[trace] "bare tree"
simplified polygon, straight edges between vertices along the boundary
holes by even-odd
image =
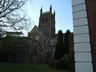
[[[20,8],[25,4],[27,0],[0,0],[0,18],[4,17],[15,10]]]
[[[13,14],[8,15],[3,19],[1,27],[5,28],[9,28],[7,27],[12,28],[16,31],[19,31],[24,29],[28,29],[29,25],[30,27],[31,22],[29,18],[26,18],[26,16],[22,16],[19,14],[15,14],[11,13]]]
[[[27,18],[23,15],[24,16],[20,15],[20,14],[18,10],[19,9],[25,4],[27,0],[0,0],[0,31],[1,33],[5,31],[4,28],[9,28],[7,27],[12,28],[16,31],[28,28],[28,24],[32,24],[30,22],[30,19]]]

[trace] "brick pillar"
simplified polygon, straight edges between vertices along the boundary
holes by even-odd
[[[87,15],[86,6],[85,0],[72,0],[73,15],[74,29],[74,47],[75,61],[75,72],[93,72],[92,60],[91,47],[90,40],[89,27]]]
[[[93,68],[94,72],[96,72],[96,0],[86,0],[87,13],[88,17],[88,24],[89,28],[90,40],[92,52],[92,56]]]

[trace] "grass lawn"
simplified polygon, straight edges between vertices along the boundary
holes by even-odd
[[[9,63],[0,63],[0,72],[68,72],[70,71],[58,70],[51,68],[46,64],[34,64],[30,63],[29,65],[29,63],[23,64]]]

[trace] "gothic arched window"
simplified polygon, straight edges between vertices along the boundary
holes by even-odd
[[[44,23],[44,18],[42,18],[42,23]]]
[[[37,45],[35,45],[34,48],[34,55],[37,55]]]
[[[48,22],[48,18],[46,16],[46,24]]]

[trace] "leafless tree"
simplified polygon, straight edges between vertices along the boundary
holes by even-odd
[[[14,30],[18,32],[18,31],[26,29],[26,31],[29,27],[31,23],[30,18],[26,18],[26,16],[21,16],[20,14],[16,14],[10,13],[12,14],[8,15],[3,19],[2,19],[1,23],[2,22],[0,26],[0,27],[4,29],[5,27],[6,29],[5,30],[6,32],[7,28],[11,28],[9,29]]]
[[[4,17],[10,13],[18,9],[19,9],[25,4],[27,0],[0,0],[0,18]]]
[[[26,28],[28,28],[28,25],[26,24],[30,24],[30,20],[23,15],[23,16],[19,14],[17,10],[19,9],[25,4],[27,0],[0,0],[0,30],[2,33],[4,28],[8,28],[8,27],[12,28],[16,31]]]

